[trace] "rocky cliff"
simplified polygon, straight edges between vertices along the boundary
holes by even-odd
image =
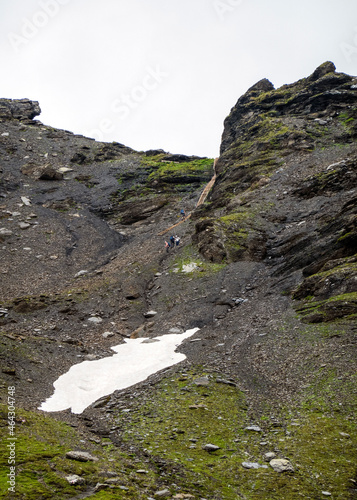
[[[266,79],[259,82],[241,96],[225,121],[219,160],[155,151],[137,152],[119,143],[102,143],[48,126],[34,119],[40,112],[37,101],[0,99],[0,240],[2,284],[0,294],[2,417],[2,437],[7,438],[7,387],[16,387],[17,476],[15,497],[4,486],[2,498],[188,498],[237,499],[356,498],[356,338],[357,286],[356,245],[357,78],[337,72],[329,61],[308,77],[277,89]],[[179,348],[188,360],[152,376],[143,383],[100,399],[78,416],[67,410],[47,415],[36,409],[53,391],[52,383],[75,363],[113,355],[110,347],[124,342],[126,338],[144,337],[149,341],[164,333],[180,332],[196,327],[200,330]],[[216,170],[215,182],[204,204],[196,206],[202,192]],[[175,233],[181,237],[180,245],[166,253],[163,242]],[[180,209],[184,208],[189,217],[181,222]]]

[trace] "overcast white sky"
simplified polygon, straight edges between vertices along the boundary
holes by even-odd
[[[309,75],[323,61],[332,60],[340,72],[357,75],[357,0],[72,0],[0,0],[0,45],[2,68],[0,98],[28,98],[39,101],[43,113],[37,118],[46,124],[106,141],[117,141],[138,150],[161,148],[171,152],[213,157],[218,155],[224,119],[239,97],[258,80],[266,77],[277,87]]]

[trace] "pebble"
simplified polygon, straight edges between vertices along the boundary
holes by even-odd
[[[111,337],[115,335],[114,332],[107,331],[102,334],[103,338],[107,338]]]
[[[30,226],[30,224],[29,223],[21,222],[19,224],[20,229],[24,230],[25,229],[29,228]]]
[[[176,334],[180,334],[184,331],[180,328],[174,327],[169,329],[169,333]]]
[[[268,466],[266,465],[262,465],[258,463],[250,462],[243,462],[242,465],[244,468],[249,469],[255,469],[264,468],[268,468]]]
[[[280,472],[278,473],[285,472],[291,472],[295,471],[291,463],[286,459],[274,459],[269,462],[269,463],[275,472]]]
[[[148,312],[144,313],[144,317],[146,318],[150,318],[155,316],[157,313],[157,312],[153,310],[149,310],[151,311],[146,311]]]
[[[74,485],[84,484],[85,482],[85,480],[81,477],[75,474],[74,475],[66,476],[66,480],[67,480],[69,484]]]
[[[262,430],[259,426],[255,425],[251,425],[253,426],[248,426],[244,429],[248,431],[262,432]]]
[[[66,453],[66,458],[84,462],[93,461],[93,462],[98,461],[98,458],[94,456],[87,452],[75,451],[70,451]]]
[[[158,498],[160,498],[165,497],[170,495],[170,491],[167,489],[163,489],[165,490],[161,490],[154,493],[154,496]]]
[[[264,458],[268,460],[269,461],[275,458],[276,456],[277,455],[273,452],[267,452],[269,453],[265,453]]]
[[[216,451],[220,449],[220,447],[212,444],[207,444],[203,446],[202,449],[206,451],[211,452]]]
[[[322,495],[327,496],[331,496],[332,494],[331,493],[326,491],[322,491],[322,493],[321,491]]]
[[[88,273],[88,271],[86,270],[82,270],[80,271],[77,273],[76,273],[74,277],[76,277],[74,278],[82,276]]]
[[[31,204],[30,199],[28,197],[22,196],[21,199],[22,203],[27,206],[30,206]]]
[[[194,380],[194,384],[198,386],[207,386],[209,385],[209,381],[208,377],[201,377]]]
[[[103,320],[102,318],[95,316],[91,316],[87,321],[98,324],[102,322]]]
[[[236,385],[233,381],[224,379],[217,378],[219,379],[216,379],[216,383],[219,383],[228,385],[236,387]]]
[[[0,228],[0,236],[11,236],[13,233],[14,232],[5,228]]]

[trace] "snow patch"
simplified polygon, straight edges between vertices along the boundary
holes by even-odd
[[[118,354],[98,360],[81,362],[71,367],[68,372],[59,377],[54,383],[55,390],[53,395],[40,405],[39,409],[48,412],[62,411],[70,408],[73,413],[80,414],[95,401],[118,390],[124,389],[142,381],[158,371],[178,363],[187,358],[184,354],[175,352],[176,348],[187,338],[193,335],[200,328],[193,328],[181,334],[171,334],[155,337],[156,342],[148,343],[146,338],[126,339],[124,343],[111,348]]]

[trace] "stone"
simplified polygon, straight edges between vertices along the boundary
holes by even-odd
[[[0,228],[0,238],[1,236],[6,237],[8,237],[12,235],[13,233],[14,232],[10,230],[5,228]]]
[[[244,429],[248,431],[258,432],[262,432],[262,430],[259,426],[255,425],[251,425],[253,426],[248,426]]]
[[[21,199],[22,203],[27,206],[30,206],[31,204],[30,199],[28,197],[22,196]]]
[[[144,317],[146,318],[150,318],[155,316],[156,314],[157,316],[157,312],[153,310],[149,310],[151,311],[146,311],[148,312],[144,313]]]
[[[268,466],[266,465],[261,464],[253,462],[243,462],[242,465],[244,468],[249,469],[255,469],[264,468],[268,468]]]
[[[76,278],[84,275],[88,273],[88,271],[86,270],[82,270],[78,272],[77,272],[74,277]]]
[[[108,338],[113,336],[116,334],[113,332],[107,331],[102,334],[103,338]]]
[[[269,464],[273,469],[276,472],[282,473],[283,472],[294,472],[294,469],[292,465],[289,460],[285,459],[272,459],[269,463]]]
[[[39,173],[39,177],[37,177],[41,180],[47,180],[51,181],[56,180],[62,180],[63,178],[63,173],[58,171],[54,167],[50,165],[47,165],[41,169]]]
[[[220,448],[221,447],[211,444],[207,444],[203,446],[202,449],[209,452],[213,452],[219,450]]]
[[[198,386],[208,386],[209,384],[209,378],[207,377],[201,377],[194,380],[194,384],[196,384]]]
[[[268,452],[264,454],[264,458],[268,461],[269,461],[275,458],[276,457],[276,453],[272,452]]]
[[[95,492],[102,491],[100,490],[106,489],[110,487],[110,485],[105,483],[97,483],[94,489]]]
[[[183,330],[182,329],[177,327],[174,327],[169,329],[169,333],[175,334],[179,334],[183,333]]]
[[[66,480],[67,480],[69,484],[74,485],[78,485],[83,484],[85,483],[85,479],[75,474],[68,476],[66,476]]]
[[[41,110],[38,101],[33,101],[26,99],[0,99],[0,118],[7,120],[16,119],[22,121],[28,121],[41,114]]]
[[[60,167],[57,171],[60,173],[64,174],[70,172],[74,170],[68,167]],[[51,155],[54,156],[54,155],[55,154]]]
[[[165,490],[161,490],[154,493],[154,496],[157,498],[162,498],[166,497],[170,495],[170,491],[167,489],[163,489]]]
[[[321,494],[325,496],[332,496],[332,494],[330,492],[326,491],[322,491]]]
[[[89,452],[77,451],[70,451],[66,453],[66,458],[83,462],[87,462],[90,461],[94,462],[98,461],[98,457],[92,456]]]
[[[135,473],[142,474],[148,474],[148,471],[144,469],[140,469],[135,471],[137,472]]]
[[[87,321],[97,324],[101,323],[103,320],[102,318],[95,316],[91,316]]]
[[[29,223],[21,222],[17,225],[19,225],[20,229],[24,230],[30,227],[31,225]]]
[[[216,383],[218,383],[228,385],[235,387],[236,387],[236,385],[233,381],[224,379],[217,378],[219,379],[216,379]]]

